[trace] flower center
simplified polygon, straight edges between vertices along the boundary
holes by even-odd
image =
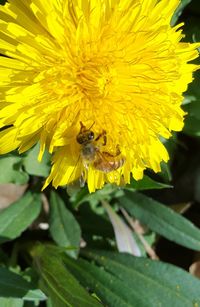
[[[95,98],[102,98],[108,95],[110,85],[112,81],[112,75],[109,70],[108,66],[104,64],[100,64],[92,62],[93,61],[89,61],[86,63],[77,70],[76,79],[78,87],[82,94],[88,98],[94,99]]]

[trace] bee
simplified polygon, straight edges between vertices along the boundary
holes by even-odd
[[[125,157],[121,156],[121,152],[118,145],[116,147],[116,153],[114,154],[105,151],[101,151],[99,146],[97,146],[98,142],[102,137],[103,141],[101,146],[105,146],[107,142],[106,132],[104,129],[95,139],[95,135],[94,133],[91,129],[94,124],[88,129],[84,126],[82,122],[80,122],[81,127],[79,133],[76,138],[77,142],[81,145],[81,156],[83,160],[84,166],[87,169],[90,164],[97,170],[101,171],[105,173],[108,173],[118,169],[124,165],[125,161]]]

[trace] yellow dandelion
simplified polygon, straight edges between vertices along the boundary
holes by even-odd
[[[182,43],[181,23],[175,27],[170,27],[170,21],[179,1],[175,0],[27,0],[11,0],[0,8],[0,53],[4,56],[0,56],[0,126],[2,130],[0,134],[1,144],[0,153],[4,154],[18,148],[20,153],[26,151],[36,143],[40,142],[40,151],[38,159],[41,161],[45,148],[52,154],[52,167],[51,172],[45,183],[45,187],[52,181],[53,186],[66,185],[80,178],[87,182],[90,192],[102,187],[106,182],[120,184],[122,178],[125,183],[129,182],[131,173],[136,180],[142,178],[144,169],[151,168],[156,172],[160,171],[160,162],[169,160],[168,154],[159,137],[170,138],[172,130],[177,131],[182,130],[184,113],[180,106],[183,99],[183,93],[192,79],[192,73],[198,67],[188,62],[198,57],[197,44]]]

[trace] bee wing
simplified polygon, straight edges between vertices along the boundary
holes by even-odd
[[[96,158],[94,162],[93,163],[94,168],[101,171],[105,173],[111,172],[113,167],[113,165],[112,161],[108,159],[109,158],[104,155],[104,154],[99,151],[97,151],[96,156]]]
[[[109,152],[107,156],[107,152],[102,152],[98,150],[96,153],[96,160],[101,160],[106,162],[109,163],[110,161],[109,156],[110,158],[109,154]]]

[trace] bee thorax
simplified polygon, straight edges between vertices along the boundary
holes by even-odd
[[[82,147],[81,154],[83,159],[89,161],[93,161],[95,160],[96,150],[95,146],[91,143],[90,143],[86,144],[86,145]]]

